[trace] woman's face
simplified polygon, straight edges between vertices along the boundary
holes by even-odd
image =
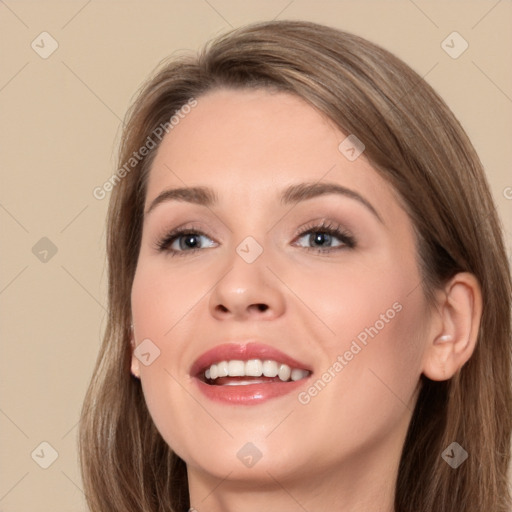
[[[394,472],[415,401],[424,352],[427,308],[422,292],[411,222],[399,205],[391,189],[349,139],[307,103],[292,95],[262,90],[218,90],[201,97],[163,139],[149,174],[141,247],[131,296],[136,350],[131,368],[139,374],[149,411],[163,438],[188,465],[189,474],[234,479],[291,481],[312,474],[358,477],[372,467],[386,475]],[[178,227],[183,231],[172,237],[167,236]],[[192,187],[201,187],[201,192],[185,192]]]

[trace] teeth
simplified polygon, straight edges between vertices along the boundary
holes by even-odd
[[[278,375],[280,379],[280,380],[285,381],[289,380],[291,375],[291,369],[288,365],[284,364],[280,364],[279,371]]]
[[[216,365],[217,367],[217,376],[220,377],[225,377],[229,375],[228,361],[222,361]]]
[[[263,362],[263,375],[267,377],[275,377],[278,375],[279,369],[277,362],[271,360],[267,360]]]
[[[254,360],[250,360],[245,363],[245,376],[259,377],[263,374],[262,367],[262,362],[258,359],[252,359]]]
[[[291,374],[291,380],[294,381],[300,380],[303,378],[307,377],[308,373],[308,371],[299,369],[292,369]]]
[[[232,360],[228,362],[228,375],[232,377],[243,376],[245,376],[245,364],[243,361],[237,360]],[[217,366],[215,364],[210,367],[210,371],[213,367]]]
[[[293,368],[285,364],[278,363],[277,361],[271,360],[262,361],[258,359],[252,359],[247,361],[238,360],[222,361],[211,366],[205,370],[205,378],[209,380],[214,380],[220,377],[259,377],[263,376],[272,378],[278,376],[281,381],[296,381],[307,377],[310,373],[308,370]],[[256,382],[265,382],[254,380],[241,380],[230,383],[226,385],[242,385],[253,384]]]

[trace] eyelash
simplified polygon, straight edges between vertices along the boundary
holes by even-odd
[[[295,235],[295,238],[301,238],[306,235],[317,233],[327,234],[337,238],[341,241],[343,245],[338,246],[325,249],[310,247],[305,247],[306,250],[312,251],[318,253],[329,253],[340,250],[347,249],[353,249],[356,245],[356,241],[352,234],[339,225],[324,221],[320,224],[313,224],[305,227]],[[173,230],[166,234],[163,238],[156,242],[155,247],[160,252],[167,252],[174,257],[175,255],[182,256],[193,253],[203,248],[194,248],[184,251],[177,251],[173,249],[169,249],[169,246],[177,239],[184,235],[208,236],[206,234],[196,229],[184,227],[180,227]]]

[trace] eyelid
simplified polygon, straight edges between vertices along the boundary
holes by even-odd
[[[337,249],[335,247],[326,249],[310,247],[306,249],[315,251],[321,253],[326,253],[333,252],[340,250],[344,247],[353,248],[358,244],[352,232],[336,221],[325,218],[321,219],[317,219],[299,227],[296,232],[294,240],[300,239],[302,237],[314,232],[324,232],[336,237],[341,241],[343,245]]]
[[[159,252],[168,252],[172,254],[183,253],[190,253],[201,248],[193,248],[188,251],[175,251],[168,249],[169,245],[174,242],[174,239],[179,238],[180,235],[189,234],[195,234],[198,236],[205,236],[217,243],[212,237],[205,233],[205,229],[196,227],[193,223],[188,222],[188,223],[183,224],[169,230],[164,231],[164,235],[157,236],[156,240],[152,246]]]

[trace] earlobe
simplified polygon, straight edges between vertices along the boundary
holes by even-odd
[[[132,355],[131,370],[131,374],[135,377],[139,379],[140,379],[140,369],[139,362],[136,357]]]
[[[134,351],[136,347],[134,336],[134,329],[133,324],[131,324],[130,329],[131,329],[130,334],[130,343],[132,352],[131,363],[131,374],[135,377],[139,379],[140,379],[140,369],[139,360],[135,357],[134,352]]]
[[[424,355],[423,371],[424,375],[432,380],[440,381],[447,380],[454,376],[470,358],[474,351],[477,342],[482,311],[482,302],[481,289],[478,281],[474,275],[463,272],[453,277],[445,287],[437,305],[436,322],[436,327],[428,340]]]

